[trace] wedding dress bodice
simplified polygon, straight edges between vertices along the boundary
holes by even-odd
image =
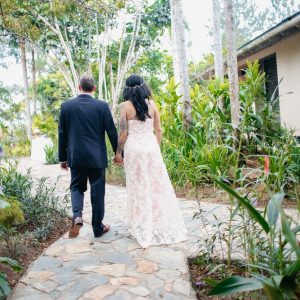
[[[144,121],[136,120],[129,120],[128,123],[128,133],[131,134],[147,134],[152,133],[152,135],[154,130],[153,123],[153,119],[148,118]]]

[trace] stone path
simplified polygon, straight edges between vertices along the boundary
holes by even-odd
[[[107,185],[106,194],[106,208],[105,223],[111,224],[111,231],[98,239],[94,239],[90,223],[91,213],[90,203],[87,192],[84,210],[84,219],[85,223],[77,239],[68,239],[67,235],[62,237],[45,251],[30,267],[16,287],[10,299],[15,300],[46,300],[50,299],[69,300],[82,300],[103,299],[107,300],[146,299],[184,300],[196,299],[190,283],[187,264],[187,257],[197,254],[198,248],[198,240],[208,234],[203,231],[201,220],[192,218],[199,210],[199,204],[195,201],[180,199],[180,203],[190,235],[188,241],[170,246],[158,246],[142,249],[130,236],[126,228],[126,193],[123,187]],[[47,166],[36,163],[28,159],[21,159],[19,169],[24,171],[31,167],[32,174],[36,177],[47,176],[54,182],[59,175],[59,185],[61,189],[67,189],[69,184],[69,173],[61,171],[57,165]],[[220,216],[226,215],[226,205],[202,203],[200,208],[205,211],[208,219],[213,220],[213,214]]]

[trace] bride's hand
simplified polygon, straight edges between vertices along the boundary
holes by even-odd
[[[122,156],[120,154],[116,154],[114,158],[114,162],[115,164],[120,166],[124,164]]]

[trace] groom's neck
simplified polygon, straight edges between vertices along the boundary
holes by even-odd
[[[80,91],[79,94],[80,95],[84,94],[92,96],[94,96],[94,92],[90,92]]]

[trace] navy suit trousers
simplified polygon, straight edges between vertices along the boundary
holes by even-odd
[[[73,218],[82,217],[83,206],[84,200],[84,193],[87,189],[87,181],[89,180],[91,191],[92,219],[92,224],[93,230],[95,235],[100,235],[103,231],[103,225],[102,221],[104,217],[104,207],[105,185],[105,168],[91,168],[79,167],[73,168],[72,166],[71,171],[71,186],[70,184],[72,206],[73,212]]]

